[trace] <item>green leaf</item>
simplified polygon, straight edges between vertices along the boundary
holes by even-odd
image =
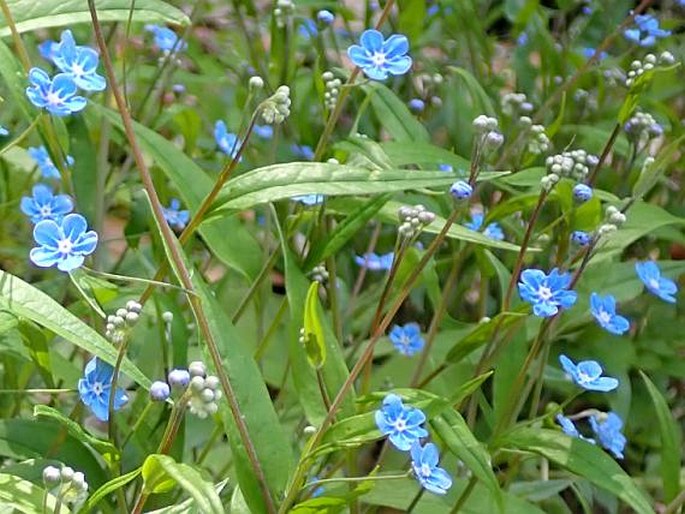
[[[147,457],[142,465],[143,487],[147,493],[156,493],[168,491],[176,484],[180,485],[194,500],[199,511],[208,514],[221,514],[225,512],[221,500],[212,483],[204,479],[198,470],[189,465],[177,462],[171,457],[166,455],[154,454]]]
[[[304,329],[304,341],[305,349],[310,365],[316,369],[320,369],[324,364],[326,360],[326,344],[320,318],[319,289],[319,282],[313,281],[310,286],[305,300],[303,325]]]
[[[42,0],[38,2],[34,0],[7,0],[7,5],[14,18],[17,30],[23,32],[52,27],[71,26],[77,23],[92,23],[87,3],[83,0]],[[171,24],[186,25],[190,23],[189,19],[183,12],[166,2],[159,0],[136,0],[133,16],[133,22],[167,23]],[[131,4],[131,0],[98,0],[96,5],[100,22],[119,21],[128,21]],[[0,21],[0,37],[8,37],[11,32],[4,17]]]
[[[141,474],[142,468],[139,467],[123,475],[118,476],[104,484],[89,496],[87,500],[79,511],[79,514],[85,514],[89,512],[102,500],[113,492],[129,483]]]
[[[80,424],[65,416],[59,411],[51,407],[44,405],[36,405],[34,408],[34,416],[38,418],[46,418],[55,421],[64,427],[71,436],[87,444],[100,453],[109,465],[119,461],[120,457],[118,449],[108,441],[98,439],[85,431]]]
[[[179,195],[192,212],[197,211],[203,199],[213,187],[213,181],[199,166],[172,143],[154,131],[134,121],[134,130],[139,143],[145,152],[149,154],[171,182],[175,185]],[[253,257],[261,254],[261,248],[252,235],[236,216],[227,216],[201,224],[199,232],[215,256],[228,266],[238,271],[249,280],[256,279],[261,267],[260,260]],[[119,130],[123,132],[123,127],[119,114],[92,103],[92,107],[104,116]]]
[[[350,195],[367,195],[431,187],[445,188],[454,182],[454,175],[437,171],[399,170],[375,170],[332,163],[300,162],[292,162],[267,166],[250,171],[228,181],[224,186],[212,208],[212,215],[222,214],[228,212],[249,209],[257,205],[307,194],[321,194],[329,196]]]
[[[431,139],[427,130],[414,116],[409,110],[406,104],[398,98],[396,94],[382,84],[373,81],[360,87],[371,97],[371,104],[375,112],[378,119],[396,141],[403,142],[427,142]]]
[[[97,148],[91,137],[83,116],[74,116],[69,121],[69,154],[74,156],[74,163],[72,167],[72,182],[74,187],[77,207],[77,211],[93,223],[96,218],[97,198],[97,176],[102,170],[98,170],[97,155]]]
[[[478,112],[491,116],[496,116],[497,114],[490,96],[483,88],[478,80],[474,77],[472,73],[463,68],[449,66],[448,70],[453,73],[463,81],[470,95],[472,100],[476,106]]]
[[[6,272],[0,270],[0,307],[18,316],[27,318],[51,331],[72,343],[112,365],[116,364],[117,350],[106,339],[46,294],[29,284]],[[121,370],[143,388],[149,389],[150,381],[129,359],[125,358],[122,364]]]
[[[676,497],[680,490],[681,450],[681,434],[678,426],[674,419],[667,402],[659,390],[644,372],[639,371],[654,405],[659,428],[661,440],[661,474],[663,483],[665,503],[669,503]]]
[[[407,36],[411,42],[415,42],[421,34],[423,29],[426,16],[426,4],[425,0],[399,0],[399,32]]]
[[[633,197],[639,199],[643,197],[650,189],[656,185],[660,178],[664,176],[670,168],[675,156],[678,155],[683,142],[685,139],[685,135],[672,142],[664,148],[660,150],[654,162],[648,165],[644,165],[638,178],[633,187]]]
[[[537,428],[520,427],[513,430],[496,443],[501,448],[531,452],[542,456],[573,473],[582,476],[597,486],[608,491],[626,503],[639,514],[653,514],[654,511],[649,500],[633,481],[613,459],[599,447],[577,438],[569,437],[560,431]]]
[[[447,409],[440,415],[430,420],[431,425],[450,451],[461,460],[488,489],[494,498],[501,512],[503,512],[503,504],[502,493],[497,479],[490,465],[490,456],[485,448],[470,431],[465,421],[459,413],[452,409]]]
[[[47,496],[47,510],[43,510],[43,501],[46,493],[44,489],[35,485],[32,483],[17,476],[0,472],[0,504],[2,511],[10,513],[17,512],[32,514],[47,512],[54,512],[58,514],[67,514],[71,511],[63,504],[57,511],[56,497],[51,494]]]
[[[457,170],[461,169],[466,173],[470,166],[470,162],[466,159],[443,148],[426,143],[420,142],[413,142],[410,146],[402,142],[390,141],[379,144],[396,167],[410,165],[425,165],[432,164],[436,170],[440,164],[448,164]],[[452,176],[455,182],[456,176],[447,172],[443,172],[448,176]]]
[[[29,103],[25,94],[25,89],[28,83],[27,75],[23,68],[17,60],[12,50],[0,39],[0,73],[12,96],[12,101],[13,105],[17,106],[27,121],[31,121],[39,112]],[[6,23],[4,17],[1,18],[0,24]]]

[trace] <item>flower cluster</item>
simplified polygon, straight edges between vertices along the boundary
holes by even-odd
[[[477,136],[476,145],[477,149],[476,154],[492,152],[501,146],[504,142],[504,137],[499,131],[499,123],[496,118],[483,115],[479,115],[473,120],[472,125]]]
[[[58,501],[66,503],[76,503],[82,501],[87,494],[89,486],[85,479],[85,474],[68,466],[64,466],[60,469],[54,466],[48,465],[42,470],[42,479],[47,491],[50,491],[57,496]]]
[[[35,160],[43,178],[49,179],[51,178],[59,180],[61,177],[58,169],[51,159],[45,146],[38,147],[29,147],[26,153]],[[74,162],[75,162],[72,156],[67,155],[65,159],[64,167],[73,166]]]
[[[417,236],[424,228],[432,223],[435,219],[435,214],[429,211],[422,204],[418,204],[414,206],[401,206],[398,211],[398,216],[400,223],[398,230],[399,236],[409,239]]]
[[[625,458],[623,452],[627,442],[626,438],[622,432],[623,422],[619,415],[612,411],[607,413],[594,411],[589,417],[590,426],[596,438],[602,447],[610,451],[616,458],[621,459]],[[564,433],[572,437],[581,439],[595,445],[597,440],[583,436],[571,419],[566,417],[559,413],[556,418]],[[579,414],[573,418],[578,419],[585,414]]]
[[[484,228],[483,233],[486,237],[497,241],[501,241],[505,238],[503,230],[497,222],[490,223]],[[476,211],[471,213],[471,220],[463,225],[473,231],[481,231],[485,217],[485,213]]]
[[[651,114],[643,112],[637,112],[624,124],[623,128],[629,140],[637,145],[643,145],[648,141],[659,136],[663,135],[664,129],[654,118]]]
[[[342,85],[342,81],[334,76],[333,72],[329,71],[325,71],[322,75],[322,80],[323,78],[325,88],[324,97],[324,103],[329,110],[333,110],[335,108]]]
[[[671,31],[665,30],[660,28],[659,21],[655,16],[648,14],[644,15],[635,15],[635,26],[625,30],[624,35],[626,39],[643,47],[647,47],[654,46],[658,39],[667,37],[671,35]]]
[[[107,316],[105,331],[105,337],[115,345],[120,345],[125,341],[134,325],[138,322],[142,308],[141,304],[134,300],[130,300],[126,304],[125,308],[118,309],[115,314]]]
[[[371,271],[386,271],[391,269],[394,258],[394,253],[392,252],[380,256],[375,253],[368,253],[362,256],[355,256],[355,262],[360,266]]]
[[[545,162],[547,170],[547,175],[540,181],[543,189],[550,191],[562,177],[570,178],[578,182],[583,182],[592,169],[598,164],[599,160],[596,156],[589,154],[584,149],[577,149],[548,157]]]
[[[261,115],[264,122],[270,125],[273,124],[280,124],[284,122],[290,114],[291,101],[290,96],[290,87],[281,84],[273,95],[263,102],[262,106]]]
[[[50,42],[42,47],[42,53],[57,66],[60,72],[51,78],[46,72],[39,68],[32,68],[29,72],[29,79],[30,85],[26,90],[26,95],[34,106],[44,109],[57,116],[66,116],[83,110],[87,104],[86,98],[77,94],[79,89],[86,91],[103,91],[106,87],[106,79],[97,73],[99,58],[97,53],[93,48],[82,46],[77,46],[70,30],[64,30],[61,35],[60,43]]]
[[[668,51],[663,51],[658,57],[654,54],[650,53],[645,56],[642,60],[637,59],[632,61],[630,65],[630,68],[626,74],[625,85],[630,88],[635,84],[637,79],[645,73],[655,69],[658,66],[669,66],[675,63],[675,59],[672,53]]]
[[[399,451],[409,451],[412,459],[412,468],[417,479],[424,488],[436,494],[446,494],[452,483],[452,479],[446,471],[438,466],[439,460],[439,454],[436,446],[431,443],[421,444],[420,439],[428,436],[427,430],[421,426],[426,420],[426,416],[420,409],[404,405],[398,395],[390,393],[384,399],[381,408],[375,412],[375,421],[378,428]]]
[[[221,399],[222,393],[219,387],[220,383],[218,377],[211,375],[207,375],[206,368],[202,362],[197,361],[190,364],[188,370],[191,378],[189,383],[188,390],[190,394],[189,407],[190,412],[202,419],[215,414],[218,410],[218,406],[217,402]]]

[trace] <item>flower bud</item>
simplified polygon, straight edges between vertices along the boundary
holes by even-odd
[[[189,364],[188,368],[189,374],[190,372],[191,377],[198,377],[196,376],[204,377],[206,374],[206,367],[202,361],[194,361]]]
[[[580,203],[584,203],[590,200],[593,195],[593,191],[591,187],[585,184],[577,184],[573,189],[573,195],[575,200]]]
[[[61,475],[62,481],[69,481],[73,478],[74,472],[74,470],[70,467],[66,466],[61,469],[60,473]]]
[[[42,475],[44,483],[48,486],[52,486],[56,485],[61,482],[61,474],[59,469],[53,466],[48,466],[43,469]]]
[[[317,20],[321,23],[325,25],[330,25],[334,22],[335,18],[335,15],[331,12],[327,10],[324,9],[317,12]]]
[[[574,244],[581,246],[585,246],[589,244],[592,238],[587,232],[581,231],[574,231],[571,235],[571,239]]]
[[[261,90],[264,86],[264,80],[259,76],[251,76],[248,83],[251,90]]]
[[[190,374],[187,370],[183,369],[174,369],[169,372],[167,379],[169,384],[173,387],[178,387],[183,388],[187,387],[187,386],[190,381]]]
[[[162,320],[166,323],[171,323],[173,320],[173,313],[169,311],[166,311],[162,313]]]
[[[473,187],[466,182],[461,180],[452,184],[450,189],[450,193],[454,198],[458,200],[462,200],[470,198],[473,192]]]
[[[409,109],[415,112],[423,112],[425,108],[425,102],[419,98],[412,98],[408,103]]]
[[[170,394],[170,389],[169,384],[163,381],[156,381],[151,384],[150,391],[150,398],[154,401],[164,401],[168,399]]]

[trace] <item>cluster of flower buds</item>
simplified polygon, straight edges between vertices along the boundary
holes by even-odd
[[[114,315],[108,315],[105,331],[105,337],[116,345],[121,344],[126,338],[130,330],[138,321],[142,308],[141,304],[133,300],[129,300],[126,304],[125,308],[118,309]]]
[[[424,227],[430,225],[435,219],[435,214],[429,211],[422,204],[418,204],[414,206],[401,206],[398,211],[398,216],[400,223],[398,230],[399,236],[409,239],[415,237],[422,231]]]
[[[601,236],[607,236],[614,232],[622,225],[626,222],[626,216],[617,208],[613,206],[607,206],[605,213],[605,223],[600,226],[597,233]]]
[[[290,98],[290,88],[285,85],[279,86],[274,94],[264,102],[262,110],[262,118],[266,124],[281,124],[290,114],[291,99]]]
[[[649,140],[663,135],[663,128],[654,118],[651,114],[643,112],[636,112],[624,125],[624,130],[629,140],[635,144],[643,143]]]
[[[331,71],[325,71],[322,75],[325,84],[324,101],[325,105],[329,110],[333,110],[336,106],[342,83],[340,79],[335,77]]]
[[[537,155],[548,152],[551,147],[551,143],[545,131],[545,127],[542,125],[532,123],[532,119],[527,116],[521,116],[519,119],[519,124],[526,130],[527,142],[527,150],[532,154]]]
[[[526,115],[532,112],[534,106],[528,101],[527,96],[523,93],[506,93],[501,99],[502,112],[506,115],[512,117],[517,117],[521,115]]]
[[[568,151],[553,156],[549,156],[546,160],[547,175],[541,179],[541,186],[548,191],[552,189],[559,181],[561,177],[570,178],[579,182],[583,182],[592,169],[598,164],[599,160],[596,156],[589,154],[583,149]]]
[[[190,412],[202,419],[215,414],[218,410],[217,402],[221,399],[222,395],[219,378],[213,375],[207,375],[206,366],[200,361],[195,361],[190,363],[188,370],[190,377],[188,389],[190,393],[189,408]]]
[[[663,51],[658,57],[651,53],[646,55],[643,60],[635,60],[631,62],[629,71],[627,73],[625,84],[628,88],[632,87],[638,77],[649,71],[654,69],[658,66],[672,66],[675,62],[675,58],[672,53],[668,51]]]
[[[420,94],[420,98],[416,98],[409,102],[409,107],[415,112],[420,112],[424,110],[427,104],[437,107],[442,106],[442,100],[437,93],[437,89],[444,81],[443,74],[437,73],[425,73],[417,76],[417,88]],[[417,108],[420,106],[419,101],[422,105],[420,110]]]
[[[295,8],[294,2],[291,0],[277,0],[273,13],[277,27],[281,28],[285,27],[289,18],[293,15]]]
[[[504,136],[498,131],[499,126],[498,119],[484,115],[480,115],[473,120],[473,127],[477,134],[480,135],[480,145],[486,153],[493,151],[500,147],[504,141]]]
[[[587,109],[593,111],[597,109],[597,99],[586,90],[581,88],[580,88],[575,91],[573,96],[573,100],[575,104],[575,109],[580,110]]]
[[[321,264],[314,267],[309,274],[311,279],[322,284],[327,282],[329,278],[329,274],[326,268],[323,264]]]
[[[55,490],[55,492],[62,502],[69,503],[73,503],[82,500],[87,493],[88,489],[88,485],[82,472],[74,471],[71,467],[65,466],[60,469],[50,465],[43,469],[42,475],[44,484],[48,490]]]

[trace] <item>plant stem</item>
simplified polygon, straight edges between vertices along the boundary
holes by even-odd
[[[617,123],[614,128],[607,142],[604,147],[601,155],[597,164],[594,168],[587,181],[588,186],[592,186],[598,174],[600,169],[606,160],[620,132],[621,125]]]
[[[161,230],[161,234],[169,251],[169,257],[178,273],[178,277],[183,286],[190,291],[194,291],[192,280],[171,229],[165,220],[162,207],[151,177],[134,132],[133,121],[117,83],[112,62],[104,40],[95,5],[95,0],[88,0],[89,9],[97,42],[107,75],[109,84],[116,101],[122,120],[127,138],[134,156],[144,186],[149,198],[153,213]],[[197,296],[190,293],[187,297],[210,354],[242,442],[261,491],[268,512],[273,513],[276,509],[246,424],[232,386],[224,369],[216,340],[210,328],[209,321]],[[111,394],[109,403],[110,423],[113,424],[113,400],[116,394]],[[115,393],[118,369],[114,369],[111,387]],[[116,363],[120,366],[123,359],[123,352],[120,352]]]
[[[666,508],[663,512],[663,514],[675,514],[685,502],[685,489],[678,494],[678,495]]]
[[[462,492],[450,513],[451,514],[457,514],[461,508],[462,508],[472,492],[477,482],[477,478],[473,475],[469,480],[468,484]]]

